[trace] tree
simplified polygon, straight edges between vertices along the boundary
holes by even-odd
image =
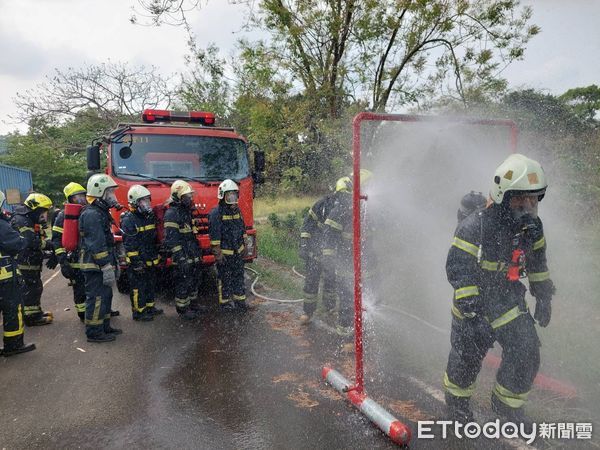
[[[86,176],[86,145],[94,138],[107,131],[106,124],[99,116],[96,110],[81,110],[72,119],[68,119],[63,123],[56,125],[50,124],[41,119],[30,122],[29,132],[25,135],[17,134],[8,135],[8,152],[0,156],[0,162],[24,168],[31,170],[35,189],[51,197],[57,205],[64,201],[62,190],[68,182],[73,181],[84,183]]]
[[[252,25],[270,32],[269,52],[283,70],[287,71],[302,84],[304,92],[327,118],[340,117],[344,103],[350,100],[367,100],[373,110],[381,111],[399,104],[414,103],[437,92],[466,100],[465,89],[497,89],[505,86],[498,82],[500,70],[513,61],[522,58],[527,42],[540,31],[537,26],[528,24],[532,14],[531,7],[520,8],[518,0],[265,0],[257,3],[251,0],[239,0],[235,3],[244,4],[252,14]],[[187,24],[185,13],[200,4],[196,1],[174,0],[139,1],[140,5],[157,25],[162,22]]]
[[[101,119],[115,125],[120,117],[137,115],[145,108],[168,107],[172,101],[173,94],[168,80],[159,75],[154,67],[147,69],[143,66],[132,68],[126,63],[114,63],[110,62],[97,65],[88,65],[81,68],[55,69],[55,74],[34,89],[19,93],[14,101],[19,111],[15,118],[23,122],[42,121],[49,123],[57,123],[68,118],[73,118],[83,110],[93,108]]]
[[[600,88],[594,84],[586,87],[581,87],[570,89],[559,97],[560,100],[571,106],[576,115],[582,119],[590,123],[595,123],[599,120],[598,113],[600,110]]]

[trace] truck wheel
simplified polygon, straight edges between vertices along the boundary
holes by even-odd
[[[128,294],[130,290],[129,282],[128,279],[127,274],[123,270],[119,278],[116,283],[118,291],[119,292],[123,294]]]

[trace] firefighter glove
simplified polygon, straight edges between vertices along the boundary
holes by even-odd
[[[65,262],[61,262],[61,272],[64,277],[68,279],[73,279],[74,277],[74,270],[65,258]]]
[[[534,318],[541,327],[545,327],[549,324],[551,317],[551,297],[536,297],[536,305],[535,309]]]
[[[55,253],[53,252],[52,252],[49,257],[46,263],[46,267],[51,270],[54,270],[58,265],[58,259]]]
[[[107,264],[101,268],[103,280],[103,285],[107,286],[111,286],[116,282],[116,278],[115,269],[111,264]]]
[[[309,256],[309,252],[308,239],[306,238],[302,238],[300,239],[299,250],[299,255],[300,259],[307,260]]]
[[[215,257],[215,259],[217,263],[221,263],[223,260],[223,256],[222,251],[220,245],[213,245],[212,247],[212,251]]]
[[[145,267],[142,261],[137,261],[133,263],[131,263],[131,267],[134,272],[139,274],[144,272],[145,268]]]

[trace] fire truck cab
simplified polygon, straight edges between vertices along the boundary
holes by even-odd
[[[256,232],[253,219],[253,204],[255,185],[262,182],[265,163],[264,153],[256,148],[250,155],[248,141],[232,128],[216,127],[214,114],[207,112],[180,112],[161,110],[144,110],[141,123],[120,124],[103,142],[89,147],[87,153],[88,170],[90,174],[101,171],[100,153],[105,151],[106,165],[104,172],[111,176],[119,186],[116,192],[118,201],[122,206],[127,206],[127,192],[132,185],[141,184],[151,191],[152,204],[157,220],[158,235],[161,242],[163,233],[162,220],[170,198],[170,185],[179,178],[190,183],[194,190],[194,213],[198,242],[202,252],[202,265],[209,266],[215,262],[210,250],[210,240],[208,234],[208,213],[218,204],[217,193],[218,185],[225,179],[233,179],[239,186],[239,206],[246,226],[247,234],[245,260],[250,261],[256,258]],[[126,268],[126,259],[122,243],[122,234],[119,227],[120,211],[112,211],[115,224],[113,229],[118,251],[121,268]],[[125,277],[118,283],[119,291],[127,291]],[[164,255],[163,268],[170,264],[169,255]],[[250,163],[252,156],[253,168]]]

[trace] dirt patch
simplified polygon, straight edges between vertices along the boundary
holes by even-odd
[[[414,422],[430,420],[433,420],[433,417],[425,414],[416,406],[414,401],[405,401],[395,400],[393,401],[388,401],[388,407],[390,411],[397,414],[403,418],[409,419]]]
[[[291,382],[296,383],[300,380],[300,375],[295,373],[288,372],[281,375],[274,377],[272,380],[273,383],[287,382]]]
[[[281,312],[270,312],[266,314],[266,321],[273,330],[280,331],[294,338],[300,338],[304,336],[304,329],[298,322],[291,311],[285,311]],[[310,346],[309,342],[303,339],[298,342],[299,346],[305,347]]]
[[[319,402],[312,398],[307,392],[300,390],[295,392],[288,395],[287,398],[291,400],[295,403],[297,407],[310,409],[319,405]]]

